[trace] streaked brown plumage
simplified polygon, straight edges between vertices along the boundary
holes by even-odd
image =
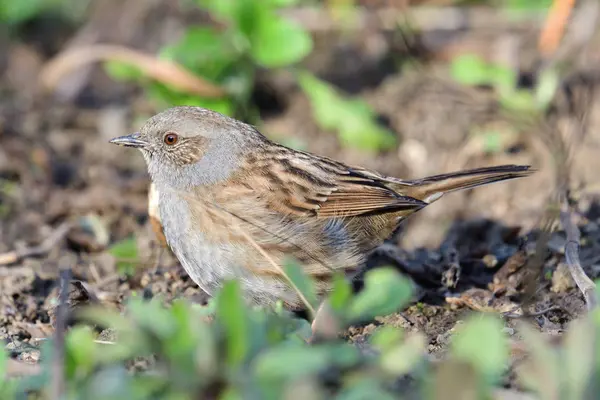
[[[270,141],[250,126],[208,110],[194,107],[179,107],[165,111],[150,119],[139,133],[114,139],[114,143],[140,148],[148,163],[149,171],[158,194],[160,215],[166,240],[190,276],[209,294],[225,279],[237,276],[249,297],[259,303],[269,303],[281,298],[291,307],[300,306],[299,298],[286,282],[274,262],[280,267],[290,255],[301,263],[305,272],[315,277],[322,292],[327,290],[331,274],[337,270],[349,271],[361,267],[367,255],[393,233],[402,219],[450,192],[528,175],[533,171],[527,166],[506,165],[438,175],[416,180],[401,180],[359,167],[354,167],[323,157],[290,149]],[[257,244],[269,257],[256,249]]]

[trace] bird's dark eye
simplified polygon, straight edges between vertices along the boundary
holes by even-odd
[[[173,145],[177,143],[178,139],[178,135],[174,133],[169,133],[164,136],[164,143],[168,145]]]

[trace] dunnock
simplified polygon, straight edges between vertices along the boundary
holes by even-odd
[[[149,119],[138,133],[112,139],[111,143],[140,149],[147,163],[150,176],[158,196],[158,209],[167,242],[191,278],[207,293],[212,294],[224,279],[237,277],[248,297],[258,303],[267,304],[281,299],[291,308],[301,307],[300,299],[282,276],[280,267],[288,256],[301,263],[305,272],[313,276],[321,293],[329,288],[329,279],[334,271],[354,271],[361,267],[369,253],[391,235],[403,218],[421,209],[449,192],[528,175],[533,172],[529,166],[507,165],[463,171],[413,180],[402,180],[312,154],[294,150],[272,142],[251,126],[215,112],[197,107],[175,107],[160,113]]]

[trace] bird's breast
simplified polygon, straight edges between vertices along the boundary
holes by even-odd
[[[211,294],[221,281],[233,276],[233,266],[235,262],[235,249],[230,242],[219,237],[219,230],[227,230],[224,226],[216,227],[214,219],[207,206],[200,200],[191,202],[187,199],[183,199],[175,193],[167,191],[160,191],[159,209],[166,239],[173,252],[189,275],[204,291]],[[216,235],[211,235],[212,231]]]

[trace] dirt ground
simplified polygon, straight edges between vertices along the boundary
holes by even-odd
[[[531,164],[539,170],[534,176],[448,196],[410,219],[384,249],[375,253],[368,266],[391,264],[412,278],[419,287],[419,301],[401,313],[379,318],[373,324],[347,332],[350,340],[360,340],[378,325],[389,324],[426,333],[431,353],[443,353],[453,327],[470,309],[505,313],[508,332],[521,313],[529,276],[543,217],[556,182],[556,161],[551,145],[549,123],[567,138],[576,134],[567,130],[571,122],[585,114],[588,124],[570,170],[576,224],[582,232],[580,258],[588,277],[600,276],[600,211],[599,194],[600,96],[596,95],[600,72],[593,69],[593,57],[576,64],[565,79],[551,111],[543,121],[514,127],[502,112],[489,90],[465,88],[451,81],[443,71],[449,56],[467,51],[489,56],[488,43],[501,42],[508,32],[499,28],[490,31],[468,30],[444,45],[435,44],[435,31],[420,44],[426,55],[413,54],[392,34],[372,30],[360,35],[321,34],[306,66],[351,93],[365,98],[400,139],[399,149],[375,155],[340,147],[334,133],[321,131],[312,120],[309,102],[284,74],[261,77],[261,110],[264,122],[260,129],[267,135],[283,141],[295,138],[308,150],[401,177],[414,178],[465,168],[507,163]],[[184,296],[203,302],[206,298],[167,251],[159,250],[147,217],[148,179],[141,154],[109,145],[108,139],[133,131],[154,109],[138,87],[111,81],[98,66],[70,76],[64,86],[70,94],[61,98],[43,93],[36,80],[49,58],[86,36],[82,27],[66,27],[51,19],[28,24],[16,39],[10,40],[0,58],[0,340],[17,348],[49,335],[56,298],[58,273],[61,268],[73,269],[73,301],[99,301],[118,307],[122,299],[135,291],[149,297],[163,294],[168,299]],[[571,279],[564,258],[565,235],[559,226],[543,249],[541,273],[536,274],[537,290],[526,308],[539,330],[557,336],[585,309],[583,298]],[[101,39],[153,51],[173,38],[188,21],[170,5],[135,11],[133,2],[125,2],[124,27],[135,12],[145,12],[147,23],[130,31],[103,28],[106,12],[100,9],[85,27],[96,30]],[[123,276],[116,267],[120,261],[106,251],[108,245],[132,236],[136,239],[141,259],[131,277]],[[535,47],[531,43],[531,28],[510,33],[520,38],[518,50],[524,53],[517,66],[525,69]],[[476,130],[496,129],[501,134],[501,147],[490,153]],[[412,70],[397,70],[395,61],[412,56],[422,64]]]

